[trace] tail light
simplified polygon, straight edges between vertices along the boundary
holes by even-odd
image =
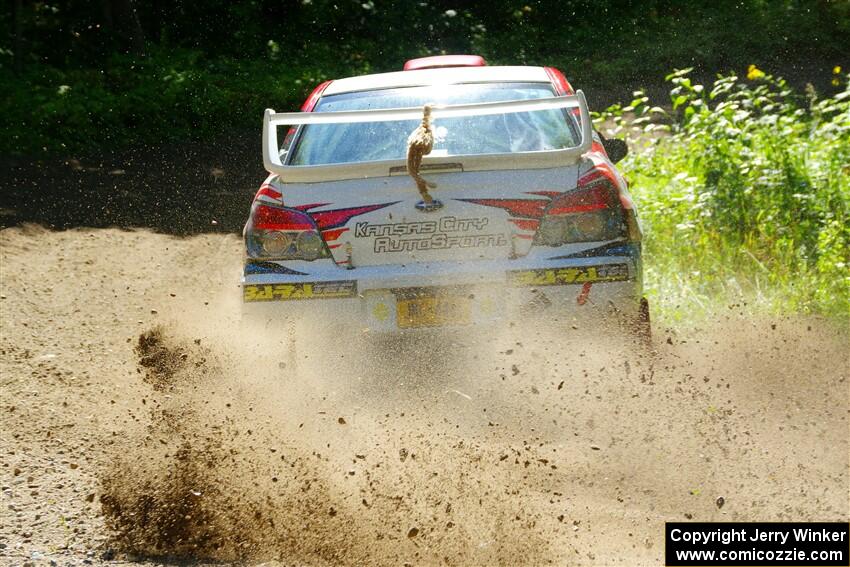
[[[312,218],[307,214],[298,210],[256,202],[253,207],[245,232],[246,247],[249,257],[256,259],[266,259],[289,260],[298,259],[310,261],[329,256],[325,243]]]
[[[596,167],[580,179],[576,189],[568,193],[555,197],[546,209],[535,237],[535,244],[547,246],[559,246],[569,243],[606,241],[624,239],[640,241],[640,232],[632,203],[619,190],[614,175],[605,169]]]

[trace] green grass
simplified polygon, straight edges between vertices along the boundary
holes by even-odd
[[[785,82],[751,67],[746,80],[733,76],[719,77],[712,86],[693,84],[686,69],[667,77],[672,83],[670,113],[652,105],[640,91],[629,107],[613,107],[596,116],[637,137],[636,149],[621,163],[639,207],[645,232],[646,276],[650,297],[662,320],[673,322],[697,320],[724,305],[745,303],[750,310],[772,313],[807,313],[831,316],[845,323],[850,319],[850,89],[837,68],[832,83],[846,88],[834,97],[819,98],[811,87],[804,93],[794,92]]]

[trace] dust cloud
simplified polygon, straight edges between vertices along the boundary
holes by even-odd
[[[848,369],[846,332],[816,318],[757,318],[733,309],[698,328],[656,329],[652,351],[564,324],[515,322],[479,331],[444,331],[391,339],[355,333],[330,339],[303,323],[293,352],[286,329],[245,326],[238,318],[238,239],[218,234],[182,239],[138,231],[45,231],[29,228],[3,231],[3,385],[9,400],[2,413],[3,451],[32,461],[34,454],[89,454],[82,476],[70,483],[59,468],[50,479],[66,479],[52,495],[88,526],[72,545],[109,551],[101,560],[160,558],[300,564],[506,564],[659,564],[663,551],[663,522],[672,520],[723,521],[840,520],[848,516]],[[22,537],[38,504],[26,500],[6,536]],[[30,374],[55,363],[38,381],[39,397],[31,397]],[[58,279],[47,276],[70,266],[75,278]],[[90,507],[70,486],[97,497]],[[45,542],[62,538],[44,528]]]

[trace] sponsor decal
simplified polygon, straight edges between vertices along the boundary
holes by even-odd
[[[452,216],[446,216],[437,220],[402,223],[375,224],[361,221],[355,225],[354,238],[373,238],[373,248],[375,253],[397,252],[409,252],[440,249],[503,246],[508,246],[507,236],[502,233],[480,234],[489,224],[488,217],[474,218],[459,218]],[[463,234],[471,231],[479,232],[479,234]]]
[[[499,247],[507,246],[508,242],[507,237],[503,234],[490,234],[466,236],[451,236],[444,234],[436,234],[428,238],[418,239],[394,239],[390,237],[377,237],[374,242],[374,253],[397,252],[410,252],[428,250],[436,250],[456,248]]]
[[[252,284],[243,286],[243,301],[248,302],[292,300],[356,297],[357,291],[356,281],[330,281],[328,282],[316,282],[273,284]]]
[[[507,273],[509,284],[517,286],[537,286],[581,284],[602,282],[625,281],[629,279],[629,272],[627,264],[606,264],[608,265],[555,268],[512,271]]]
[[[456,232],[466,232],[472,230],[482,231],[488,225],[489,219],[485,217],[460,219],[452,216],[447,216],[435,221],[428,221],[404,223],[372,224],[365,222],[357,223],[355,229],[355,237],[396,236],[402,236],[420,234],[431,234],[439,232],[447,233]]]

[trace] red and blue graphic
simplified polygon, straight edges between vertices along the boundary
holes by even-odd
[[[397,204],[397,202],[386,203],[321,211],[311,211],[313,209],[329,205],[329,203],[314,203],[292,207],[310,215],[316,224],[329,248],[334,249],[341,245],[333,243],[350,228],[344,226],[354,217],[372,212]]]
[[[546,209],[551,203],[552,199],[562,193],[555,191],[537,191],[535,192],[527,192],[528,195],[536,195],[545,198],[511,199],[488,198],[482,199],[457,199],[457,200],[505,210],[511,217],[507,219],[523,231],[534,232],[539,228],[540,221],[543,217]]]

